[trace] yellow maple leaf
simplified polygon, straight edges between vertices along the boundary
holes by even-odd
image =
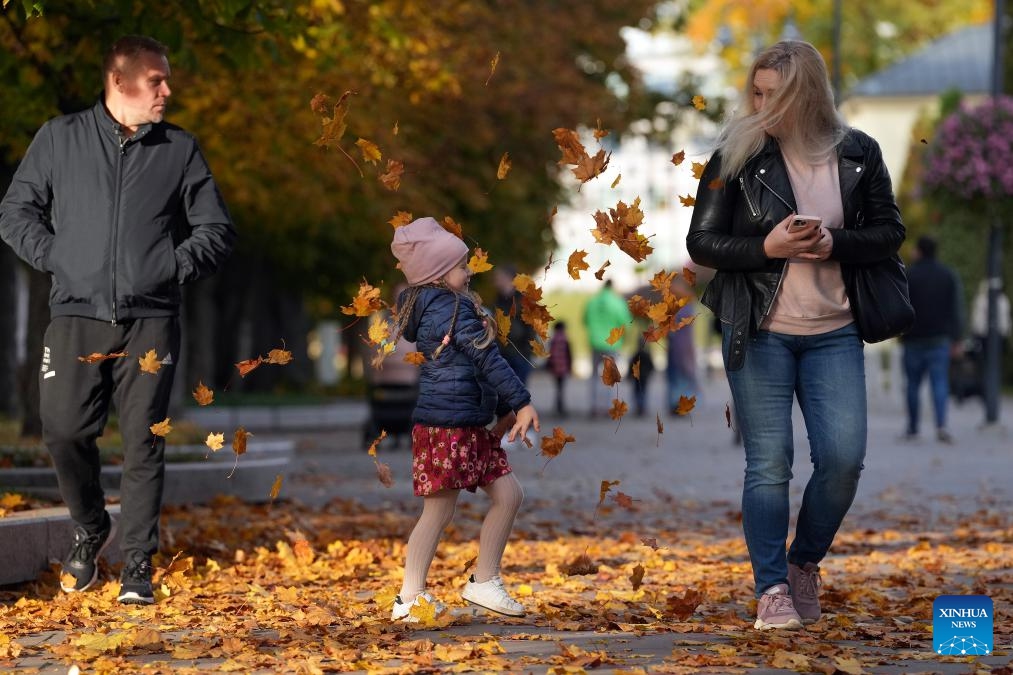
[[[516,274],[513,281],[514,288],[523,294],[530,291],[535,285],[535,283],[531,276],[526,274]]]
[[[370,318],[370,323],[367,332],[368,341],[372,344],[380,345],[386,343],[390,336],[390,322],[384,318],[381,314],[375,313]]]
[[[377,449],[379,445],[387,436],[386,430],[382,429],[380,434],[377,438],[373,440],[369,447],[368,452],[369,455],[375,458],[377,455]]]
[[[640,357],[637,357],[631,366],[631,375],[635,380],[640,381],[641,360]]]
[[[573,279],[578,280],[581,271],[589,269],[589,266],[586,261],[587,252],[583,250],[577,250],[570,254],[567,263],[567,270],[569,274]]]
[[[161,360],[159,359],[155,350],[150,350],[145,353],[144,357],[139,358],[138,360],[141,371],[152,374],[156,374],[162,366]]]
[[[480,248],[476,248],[467,265],[469,270],[474,274],[485,272],[492,269],[494,266],[488,262],[488,254]]]
[[[441,224],[444,229],[463,240],[463,227],[450,216],[445,216]]]
[[[200,406],[206,406],[213,403],[214,395],[213,391],[205,385],[200,380],[192,395],[194,399]]]
[[[224,443],[224,433],[216,433],[218,434],[213,433],[209,433],[205,441],[205,445],[212,451],[215,452],[223,447]]]
[[[413,220],[412,213],[398,210],[395,215],[387,222],[395,229],[408,224]]]
[[[356,144],[360,149],[364,160],[369,162],[375,165],[382,157],[382,153],[376,144],[366,139],[360,138],[356,141]]]
[[[510,318],[502,309],[497,307],[495,310],[495,319],[497,327],[497,338],[501,344],[506,345],[512,322]]]
[[[697,162],[692,162],[692,169],[693,177],[699,180],[702,176],[703,172],[706,167],[707,163],[705,162],[701,163]]]
[[[689,414],[695,406],[696,400],[696,396],[688,397],[681,395],[676,408],[676,413],[681,416]]]
[[[497,170],[497,179],[502,180],[506,178],[512,167],[512,163],[509,157],[509,152],[504,152],[499,162]]]
[[[285,365],[293,360],[292,352],[284,349],[271,349],[269,352],[265,360],[266,363],[276,365]]]
[[[341,307],[342,313],[362,317],[367,317],[374,312],[382,309],[382,302],[380,298],[380,289],[372,286],[367,281],[361,281],[358,293],[353,300],[351,305]]]
[[[172,429],[170,422],[170,418],[167,417],[162,421],[151,425],[149,428],[152,434],[161,437],[165,437]]]

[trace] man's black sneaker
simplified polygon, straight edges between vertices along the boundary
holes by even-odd
[[[104,512],[104,519],[102,527],[98,532],[90,533],[81,526],[75,526],[74,542],[68,555],[62,565],[60,580],[61,589],[68,593],[85,591],[94,584],[98,576],[98,559],[112,538],[114,526],[108,512]]]
[[[127,554],[127,558],[121,576],[121,586],[118,601],[125,604],[154,604],[154,598],[152,584],[152,567],[150,557],[141,551],[132,551]]]

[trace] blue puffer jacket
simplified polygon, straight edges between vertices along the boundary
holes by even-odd
[[[461,294],[457,303],[452,290],[434,287],[422,288],[405,328],[404,337],[416,343],[416,349],[425,355],[426,360],[420,367],[419,397],[413,416],[413,422],[429,426],[452,427],[485,426],[497,415],[519,410],[530,402],[530,394],[500,353],[495,342],[484,348],[477,348],[474,343],[482,339],[485,329],[470,297]],[[450,328],[456,304],[458,316],[448,344],[434,361],[432,356]]]

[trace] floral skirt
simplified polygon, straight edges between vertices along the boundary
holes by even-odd
[[[426,496],[445,489],[466,489],[472,492],[491,483],[512,471],[505,452],[500,445],[500,439],[494,436],[485,427],[466,427],[460,428],[432,427],[416,424],[412,431],[413,469],[413,484],[415,496]]]

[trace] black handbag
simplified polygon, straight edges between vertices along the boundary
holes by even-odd
[[[910,301],[907,278],[904,265],[898,254],[894,254],[888,259],[869,265],[853,265],[853,282],[849,294],[849,300],[860,335],[866,343],[875,343],[900,335],[910,328],[915,318],[915,312]]]

